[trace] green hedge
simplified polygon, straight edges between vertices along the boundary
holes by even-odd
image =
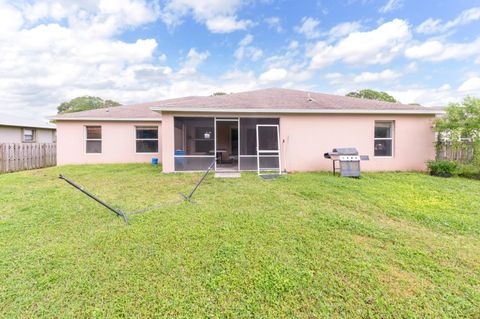
[[[441,160],[437,160],[435,161],[429,161],[428,164],[427,164],[431,175],[446,177],[450,177],[454,175],[457,171],[458,165],[457,163],[453,161]]]
[[[480,180],[480,165],[476,164],[462,164],[464,165],[459,165],[457,169],[457,174],[462,177],[473,179],[477,179]]]

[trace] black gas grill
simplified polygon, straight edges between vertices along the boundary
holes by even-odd
[[[331,159],[332,161],[333,174],[335,175],[337,168],[340,171],[340,176],[347,177],[360,177],[360,160],[369,160],[368,155],[364,155],[360,156],[356,148],[348,147],[350,148],[333,148],[332,152],[324,153],[324,157],[327,159]],[[337,167],[336,162],[340,165]]]

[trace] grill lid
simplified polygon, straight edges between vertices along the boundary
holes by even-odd
[[[349,148],[334,148],[332,151],[332,153],[336,153],[338,155],[358,155],[358,153],[357,149],[352,147],[347,147]]]

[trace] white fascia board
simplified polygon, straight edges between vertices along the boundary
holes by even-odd
[[[0,126],[5,127],[13,127],[26,128],[39,129],[52,130],[56,130],[56,127],[54,126],[39,126],[33,125],[9,124],[0,123]]]
[[[161,111],[174,112],[197,112],[220,113],[278,113],[301,114],[397,114],[420,115],[430,115],[443,114],[446,112],[442,110],[372,110],[350,109],[272,109],[263,109],[265,108],[257,109],[246,109],[244,108],[240,109],[201,108],[183,108],[181,109],[173,107],[151,107],[151,110],[161,112]]]
[[[133,122],[160,122],[163,120],[160,118],[99,118],[93,118],[89,117],[81,118],[66,118],[62,117],[60,118],[52,117],[49,119],[57,121],[112,121]]]

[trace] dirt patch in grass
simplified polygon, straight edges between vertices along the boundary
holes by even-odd
[[[423,278],[419,278],[415,273],[409,272],[393,266],[389,266],[386,271],[379,273],[378,276],[387,289],[389,294],[403,299],[408,298],[412,298],[420,294],[424,294],[426,290],[432,287],[432,283],[427,280]]]

